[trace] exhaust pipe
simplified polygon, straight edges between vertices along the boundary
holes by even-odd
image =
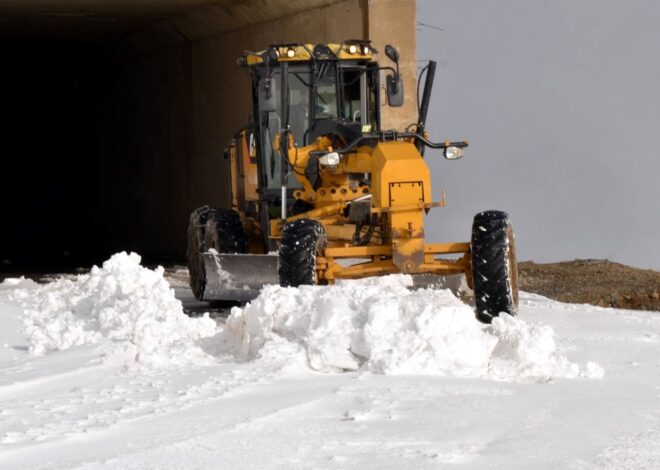
[[[280,165],[281,165],[281,219],[283,224],[287,217],[287,187],[289,159],[288,158],[288,136],[290,131],[289,128],[289,97],[288,74],[288,63],[284,62],[280,65],[281,89],[281,96],[282,118],[283,128],[280,141],[280,150],[282,157]]]
[[[429,61],[426,70],[426,78],[422,98],[418,112],[419,112],[417,126],[417,133],[423,136],[428,112],[436,67],[436,61]],[[421,155],[424,156],[425,146],[422,142],[418,141],[417,144],[417,148]]]

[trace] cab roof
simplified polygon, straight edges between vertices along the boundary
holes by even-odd
[[[253,66],[263,64],[268,60],[271,64],[279,62],[304,62],[316,60],[373,60],[374,54],[378,52],[372,48],[369,40],[350,40],[340,43],[318,44],[301,44],[295,43],[271,45],[268,49],[258,52],[245,51],[237,61],[242,66]]]

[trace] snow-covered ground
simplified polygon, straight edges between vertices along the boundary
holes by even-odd
[[[29,280],[8,280],[0,285],[0,468],[78,469],[395,468],[660,468],[660,314],[563,304],[523,293],[519,318],[503,316],[490,327],[477,323],[471,310],[448,290],[407,290],[410,278],[398,276],[344,283],[331,287],[291,289],[271,286],[244,309],[235,308],[226,321],[186,316],[161,272],[142,268],[136,255],[119,254],[87,275],[39,286]]]

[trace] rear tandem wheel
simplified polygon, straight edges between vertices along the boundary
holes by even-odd
[[[203,206],[194,210],[190,216],[187,234],[187,255],[190,286],[195,298],[202,301],[206,285],[206,279],[202,254],[205,250],[205,229],[208,216],[215,211],[209,206]]]
[[[210,249],[214,249],[219,253],[246,253],[246,243],[244,231],[240,216],[235,210],[216,210],[207,205],[197,209],[191,213],[188,231],[188,243],[187,254],[191,289],[198,300],[203,300],[206,286],[206,278],[204,262],[202,254]]]

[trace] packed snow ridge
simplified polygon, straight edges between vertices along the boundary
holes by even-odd
[[[74,280],[62,279],[31,289],[17,291],[14,297],[23,297],[25,307],[24,330],[28,337],[30,351],[37,355],[109,339],[125,350],[126,354],[136,362],[159,363],[171,363],[204,360],[206,356],[196,344],[197,339],[214,335],[216,331],[216,323],[207,316],[200,318],[190,318],[183,313],[182,306],[163,276],[163,267],[152,270],[142,267],[140,255],[122,252],[114,255],[99,268],[94,266],[89,274],[79,276]]]
[[[513,381],[546,381],[556,377],[602,377],[603,371],[597,364],[589,363],[582,367],[570,361],[557,350],[552,329],[548,326],[530,324],[519,318],[503,315],[488,325],[478,323],[471,308],[446,289],[411,290],[411,276],[397,275],[353,281],[341,281],[332,286],[289,288],[266,286],[257,299],[242,308],[234,307],[223,328],[207,317],[188,318],[164,277],[162,268],[151,270],[141,266],[138,254],[119,253],[89,273],[73,280],[61,279],[49,284],[17,289],[15,295],[24,301],[24,326],[32,353],[39,355],[88,343],[107,342],[133,363],[165,364],[192,362],[199,364],[215,361],[254,361],[276,357],[302,363],[319,372],[361,371],[382,374],[427,374]],[[204,338],[204,352],[200,346]]]
[[[359,370],[382,374],[426,374],[467,377],[479,377],[510,381],[545,381],[555,377],[573,378],[580,377],[598,378],[604,374],[598,364],[588,363],[583,369],[558,352],[551,327],[544,325],[530,325],[521,319],[506,315],[496,318],[489,327],[476,320],[472,309],[449,291],[432,289],[410,290],[412,278],[404,274],[354,281],[340,281],[332,286],[304,286],[297,288],[266,286],[260,296],[244,308],[234,308],[220,337],[233,352],[242,358],[253,359],[264,353],[271,357],[280,348],[290,351],[290,343],[296,344],[310,367],[321,372]]]

